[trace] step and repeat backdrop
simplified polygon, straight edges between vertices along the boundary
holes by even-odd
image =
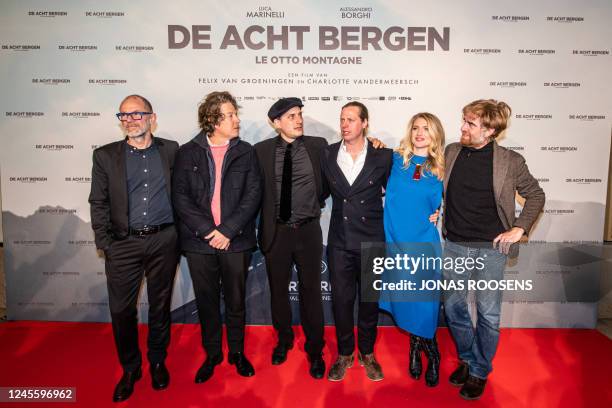
[[[576,2],[540,1],[493,2],[476,0],[423,2],[391,0],[371,1],[174,1],[2,1],[0,17],[0,99],[1,176],[8,310],[9,319],[109,321],[104,263],[95,250],[88,206],[93,148],[123,138],[115,114],[124,95],[137,93],[149,98],[159,118],[155,135],[185,143],[197,133],[197,105],[209,91],[229,90],[241,104],[241,137],[252,143],[274,136],[265,114],[278,97],[297,96],[304,100],[305,134],[324,136],[330,143],[338,140],[340,106],[350,101],[361,101],[369,107],[371,134],[395,148],[406,132],[407,121],[415,112],[434,112],[443,122],[449,143],[459,140],[462,107],[474,99],[493,98],[507,102],[513,109],[511,127],[499,144],[522,154],[548,196],[545,209],[529,239],[538,243],[596,244],[602,241],[611,136],[612,4],[607,0]],[[593,327],[597,318],[595,301],[508,300],[502,309],[504,327]],[[248,319],[251,324],[269,324],[268,291],[262,255],[256,251],[248,281]],[[172,303],[175,321],[196,321],[193,291],[184,259],[177,273]],[[328,270],[322,259],[322,286],[327,318],[331,322]],[[549,273],[563,274],[563,262],[553,262]],[[329,205],[320,221],[325,232],[329,224]],[[143,291],[141,317],[146,321],[147,299]],[[602,259],[593,256],[580,258],[585,265]],[[290,287],[295,307],[297,303],[296,281]]]

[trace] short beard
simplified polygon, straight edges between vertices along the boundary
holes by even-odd
[[[137,135],[133,135],[133,136],[128,133],[126,133],[126,136],[131,139],[133,139],[144,138],[147,132],[146,130],[141,133]]]
[[[470,136],[468,143],[466,144],[463,143],[463,138],[460,138],[460,141],[461,145],[468,147],[472,147],[479,146],[481,147],[489,143],[492,139],[487,137],[484,137],[477,141],[472,141],[471,137]]]

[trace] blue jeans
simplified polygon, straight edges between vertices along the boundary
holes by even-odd
[[[490,247],[486,248],[460,245],[446,240],[444,258],[481,258],[484,266],[480,270],[476,268],[459,273],[458,268],[450,269],[443,268],[443,276],[446,281],[464,281],[464,287],[445,291],[443,295],[444,307],[448,326],[455,341],[459,358],[468,364],[470,374],[484,380],[492,370],[492,361],[498,345],[502,290],[476,290],[475,294],[477,317],[476,327],[474,328],[468,309],[467,297],[468,293],[467,280],[484,281],[499,280],[503,279],[507,256]]]

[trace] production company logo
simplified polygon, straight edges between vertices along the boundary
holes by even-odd
[[[322,296],[323,300],[331,300],[331,285],[327,277],[321,276],[321,288]],[[291,301],[299,301],[298,290],[298,286],[299,282],[295,280],[291,280],[289,284],[289,293]],[[321,275],[325,275],[328,270],[328,264],[323,260],[321,260]],[[292,271],[293,275],[297,276],[297,267],[293,264]]]

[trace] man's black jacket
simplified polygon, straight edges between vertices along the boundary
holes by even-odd
[[[204,237],[216,229],[231,240],[227,252],[240,252],[256,248],[255,219],[260,207],[262,186],[259,167],[254,149],[250,144],[237,138],[231,140],[222,164],[221,207],[221,223],[216,227],[213,218],[211,208],[215,179],[215,165],[205,132],[201,132],[194,139],[180,147],[177,154],[173,179],[173,187],[172,200],[175,212],[178,218],[180,241],[182,251],[212,254],[219,252],[208,244]]]
[[[128,213],[129,214],[127,185],[125,149],[125,139],[96,148],[93,153],[93,162],[91,188],[89,199],[90,206],[92,227],[94,231],[96,247],[100,249],[107,249],[114,239],[120,240],[128,237],[129,227]],[[171,178],[176,154],[179,143],[154,136],[153,141],[159,150],[166,184],[166,190],[169,201],[171,198]]]

